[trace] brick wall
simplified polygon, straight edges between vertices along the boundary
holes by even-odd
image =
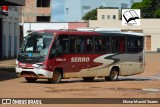
[[[37,15],[40,16],[51,16],[51,8],[37,8]]]
[[[68,25],[68,29],[74,29],[82,27],[87,27],[88,24],[85,22],[69,22]]]
[[[22,8],[23,21],[26,22],[36,22],[36,17],[39,16],[51,16],[51,7],[46,7],[48,8],[44,7],[46,8],[42,7],[37,7],[37,0],[26,0],[25,7]]]

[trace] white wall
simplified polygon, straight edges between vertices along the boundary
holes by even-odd
[[[139,26],[122,26],[122,21],[120,20],[90,20],[89,23],[89,27],[99,27],[112,28],[127,29],[142,29],[144,34],[147,35],[151,35],[151,51],[157,51],[157,48],[160,47],[160,19],[141,19],[141,25]]]
[[[97,20],[119,20],[120,18],[119,19],[120,10],[118,9],[98,9],[97,12]],[[105,17],[105,19],[102,19],[102,15],[106,16]],[[110,19],[107,19],[107,15],[111,16],[110,17]],[[116,19],[113,19],[113,15],[117,16],[116,17]]]
[[[27,31],[31,30],[32,31],[45,30],[49,30],[52,29],[50,30],[57,29],[68,29],[68,23],[23,23],[23,35],[25,36],[29,33]]]

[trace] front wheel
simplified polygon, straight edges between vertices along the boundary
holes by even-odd
[[[94,80],[94,77],[83,77],[83,80],[87,82],[90,82]]]
[[[115,81],[118,80],[119,72],[117,69],[112,69],[110,73],[110,76],[109,77],[105,77],[105,80]]]
[[[51,79],[48,79],[49,83],[59,83],[60,82],[62,78],[62,74],[58,71],[54,71],[53,75]]]
[[[28,81],[26,82],[32,83],[36,82],[37,78],[26,77],[24,78]]]

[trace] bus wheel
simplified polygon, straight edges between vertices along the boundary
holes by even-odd
[[[114,81],[118,80],[118,77],[119,73],[118,69],[113,68],[110,73],[109,79],[110,81]]]
[[[90,82],[94,80],[94,77],[83,77],[83,80],[87,82]]]
[[[28,81],[26,82],[32,83],[36,82],[37,78],[34,78],[26,77],[24,78]]]
[[[51,79],[49,79],[47,80],[51,83],[59,83],[60,82],[62,78],[62,74],[58,71],[54,71],[53,75]]]

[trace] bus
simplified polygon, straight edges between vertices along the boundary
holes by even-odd
[[[16,71],[17,75],[21,77],[25,77],[26,81],[30,82],[36,82],[37,79],[47,79],[51,83],[59,83],[62,79],[77,78],[83,78],[84,81],[93,81],[97,77],[102,77],[106,80],[114,81],[118,80],[118,76],[128,76],[143,73],[144,71],[144,61],[145,63],[144,54],[144,37],[143,33],[127,32],[102,30],[100,30],[87,31],[71,30],[46,30],[36,31],[29,34],[24,38],[20,51],[17,58],[17,62]]]

